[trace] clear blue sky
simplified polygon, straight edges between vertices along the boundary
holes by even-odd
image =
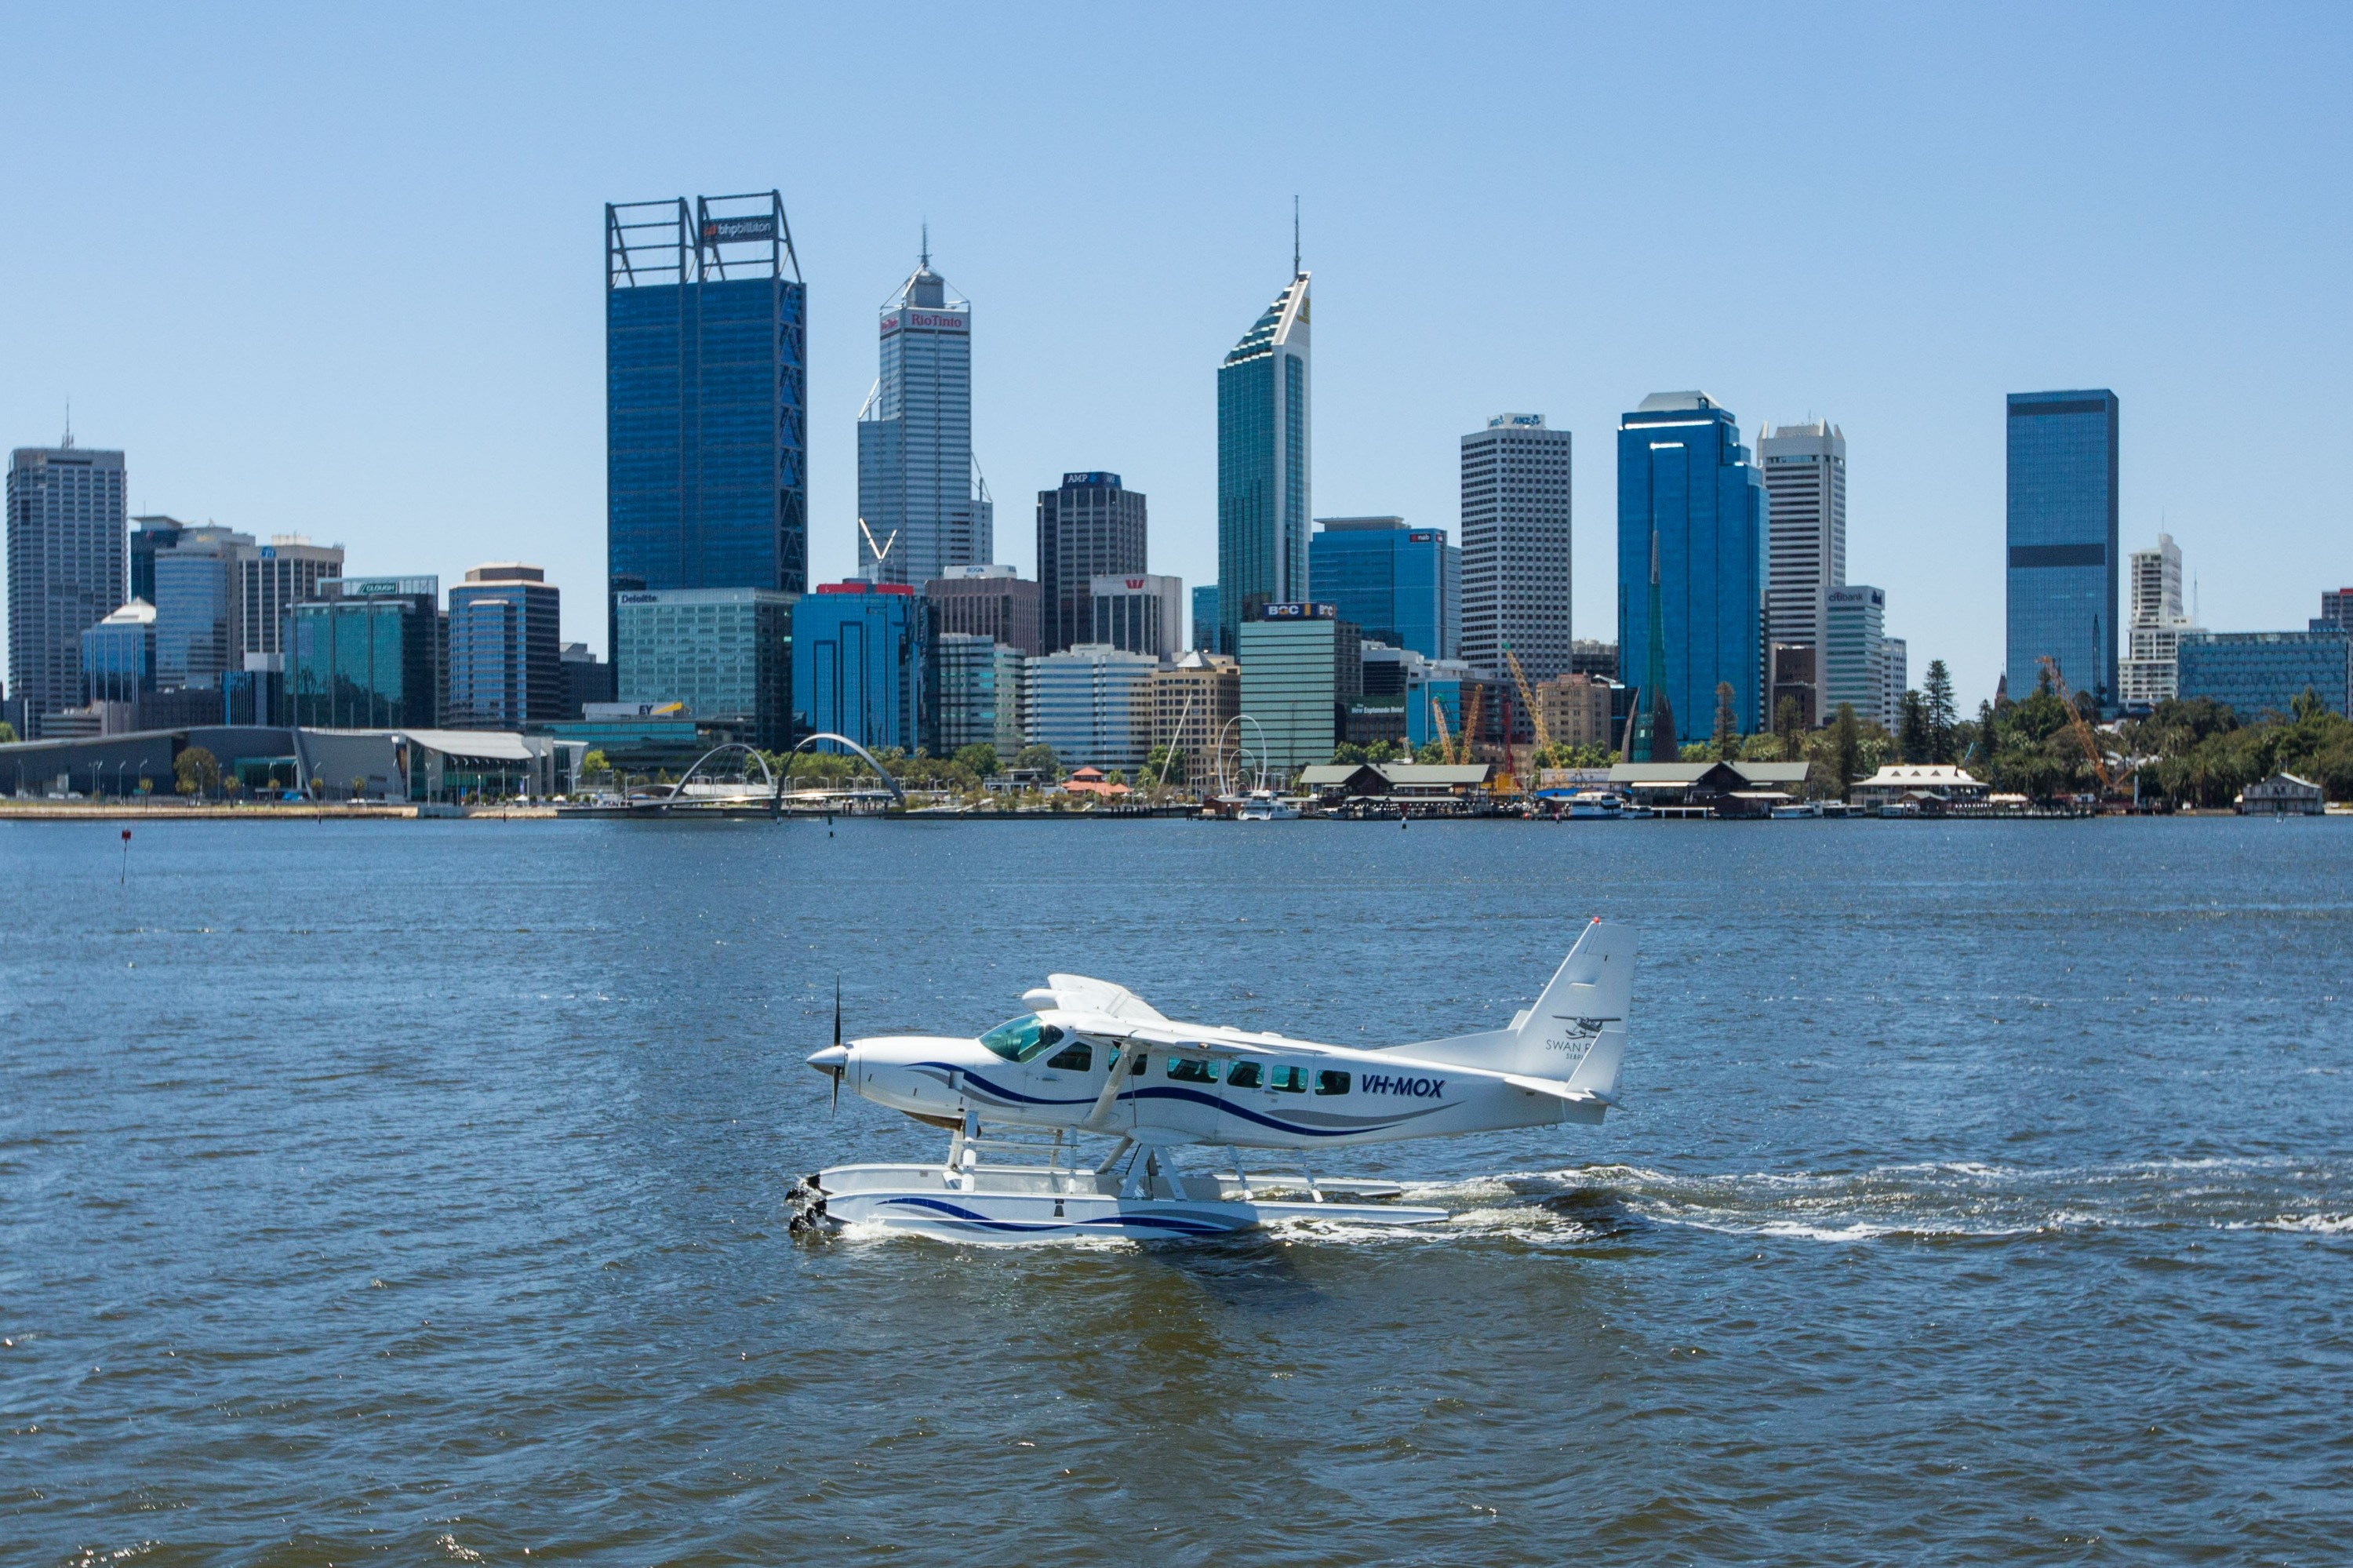
[[[540,561],[567,591],[567,635],[600,643],[604,510],[601,217],[604,202],[781,187],[811,290],[812,576],[836,578],[854,565],[854,414],[875,372],[874,309],[908,268],[926,217],[938,266],[976,304],[976,447],[997,500],[999,558],[1032,567],[1034,493],[1067,469],[1112,468],[1150,495],[1153,567],[1197,582],[1214,577],[1214,366],[1286,277],[1295,191],[1315,280],[1315,511],[1457,523],[1456,440],[1498,409],[1538,410],[1577,433],[1577,630],[1614,635],[1614,421],[1649,391],[1701,387],[1757,425],[1827,416],[1851,442],[1850,579],[1883,585],[1915,674],[1941,654],[1970,703],[1990,691],[2002,652],[2003,393],[2106,385],[2122,397],[2125,544],[2176,535],[2214,627],[2302,626],[2323,587],[2353,582],[2348,492],[2348,10],[2344,7],[1363,7],[786,8],[630,7],[9,8],[0,139],[10,196],[1,262],[0,442],[52,443],[69,395],[79,440],[128,450],[134,509],[344,543],[356,571],[459,573],[489,557]]]

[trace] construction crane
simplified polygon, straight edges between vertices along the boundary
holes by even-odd
[[[1457,762],[1466,765],[1472,761],[1475,738],[1480,733],[1483,711],[1485,683],[1482,682],[1473,685],[1468,712],[1464,716]]]
[[[1434,694],[1427,698],[1442,757],[1451,759],[1453,753],[1453,745],[1447,723],[1444,705]]]
[[[1515,653],[1507,645],[1504,651],[1505,659],[1531,722],[1536,747],[1541,751],[1549,747],[1551,743],[1543,710]]]
[[[2091,763],[2099,785],[2100,798],[2104,800],[2116,792],[2116,785],[2108,769],[2105,755],[2084,712],[2075,704],[2054,659],[2046,655],[2040,657],[2039,663],[2048,675],[2057,696],[2067,705],[2071,717],[2069,727],[2075,735]]]

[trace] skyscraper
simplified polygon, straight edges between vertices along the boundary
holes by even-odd
[[[1461,657],[1478,670],[1503,672],[1504,648],[1511,648],[1532,683],[1569,672],[1571,665],[1571,432],[1546,429],[1541,414],[1505,413],[1490,418],[1484,429],[1461,438]]]
[[[1219,458],[1218,492],[1219,635],[1216,652],[1237,652],[1239,626],[1255,621],[1266,603],[1306,601],[1309,594],[1308,537],[1312,494],[1311,474],[1310,274],[1299,268],[1295,252],[1293,278],[1224,359],[1219,372]]]
[[[1430,659],[1455,658],[1460,638],[1461,550],[1449,544],[1444,529],[1410,529],[1400,516],[1321,518],[1310,542],[1311,576],[1323,600],[1334,604],[1339,619],[1359,625],[1364,639],[1410,650]]]
[[[2020,698],[2034,689],[2043,656],[2053,660],[2071,690],[2090,694],[2104,712],[2114,710],[2117,690],[2116,617],[2119,586],[2119,399],[2106,388],[2009,395],[2007,412],[2007,677],[2010,693]]]
[[[2130,557],[2128,651],[2119,665],[2117,703],[2127,711],[2145,713],[2178,696],[2179,647],[2182,632],[2194,629],[2183,610],[2181,553],[2168,534],[2160,533],[2156,548],[2134,552]]]
[[[518,563],[491,563],[473,568],[448,592],[449,656],[448,720],[450,727],[513,730],[533,724],[579,716],[565,712],[558,588],[545,582],[543,568]]]
[[[860,575],[870,580],[921,585],[958,566],[989,563],[993,558],[993,509],[974,461],[971,433],[971,310],[968,301],[951,294],[944,279],[931,270],[927,239],[918,266],[881,310],[880,374],[859,416],[858,548]]]
[[[447,619],[440,607],[438,576],[326,580],[318,584],[319,599],[289,609],[283,691],[292,724],[319,728],[439,728],[445,717],[448,655]]]
[[[1181,636],[1185,612],[1182,580],[1173,576],[1145,574],[1102,574],[1091,585],[1092,631],[1087,641],[1171,661],[1187,651]]]
[[[1820,696],[1829,591],[1845,584],[1846,505],[1846,449],[1841,430],[1826,421],[1762,429],[1757,447],[1769,506],[1766,640],[1777,650],[1806,649],[1796,659],[1777,652],[1776,694],[1767,695],[1767,720],[1778,694],[1798,696],[1807,724],[1825,723],[1831,710]],[[1784,682],[1780,670],[1810,671],[1810,677]]]
[[[1620,658],[1621,671],[1645,673],[1646,684],[1662,681],[1677,721],[1691,734],[1704,733],[1716,711],[1718,683],[1734,687],[1733,712],[1745,732],[1763,726],[1760,633],[1765,604],[1767,550],[1765,487],[1731,414],[1702,392],[1655,394],[1621,418],[1618,449]],[[1660,608],[1655,633],[1647,611],[1654,538]],[[1658,662],[1651,659],[1654,636],[1660,642]]]
[[[1097,575],[1141,575],[1147,567],[1147,507],[1145,494],[1125,490],[1120,474],[1092,471],[1063,473],[1059,489],[1038,493],[1037,556],[1044,621],[1041,639],[1044,652],[1051,652],[1090,641],[1092,635],[1091,583]]]
[[[236,654],[242,654],[245,668],[268,668],[267,657],[283,654],[284,614],[290,606],[317,599],[321,581],[341,577],[344,562],[343,546],[313,545],[308,535],[298,534],[273,535],[269,543],[240,551],[236,571]],[[237,668],[241,661],[233,655],[230,666]],[[257,656],[265,660],[260,666],[251,662]]]
[[[240,557],[254,547],[252,536],[215,526],[181,525],[169,547],[155,549],[146,567],[152,580],[156,646],[155,686],[163,690],[217,690],[224,673],[242,667],[241,651],[235,646],[237,566]]]
[[[1818,666],[1821,693],[1821,721],[1832,719],[1841,705],[1852,706],[1858,719],[1891,726],[1896,717],[1886,702],[1890,650],[1884,633],[1885,596],[1883,589],[1868,585],[1842,585],[1828,592],[1821,657]]]
[[[780,195],[771,193],[607,207],[608,574],[646,590],[751,587],[799,594],[807,581],[805,291]]]
[[[5,489],[8,617],[8,691],[30,721],[81,702],[81,633],[125,604],[127,526],[124,453],[77,448],[69,431],[58,448],[15,450]]]

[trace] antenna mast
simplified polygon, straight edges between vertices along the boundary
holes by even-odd
[[[1294,193],[1294,279],[1301,274],[1301,253],[1300,236],[1299,196]]]

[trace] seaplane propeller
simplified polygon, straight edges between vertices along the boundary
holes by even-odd
[[[811,1065],[827,1073],[831,1080],[829,1115],[838,1113],[840,1088],[846,1072],[847,1054],[842,1043],[842,1018],[840,983],[837,976],[831,1046],[812,1055],[809,1059]]]

